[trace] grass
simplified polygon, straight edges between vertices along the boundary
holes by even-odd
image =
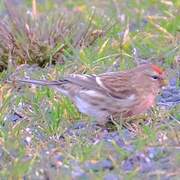
[[[151,125],[138,125],[138,134],[133,134],[119,124],[115,124],[116,130],[110,133],[95,125],[92,121],[93,119],[80,114],[68,99],[45,87],[31,87],[18,84],[9,84],[4,81],[10,77],[22,78],[27,77],[34,79],[56,79],[70,73],[99,73],[111,71],[128,69],[141,62],[147,61],[156,63],[167,69],[170,77],[178,77],[179,67],[177,60],[180,51],[179,36],[180,27],[179,12],[180,5],[178,1],[158,1],[154,0],[148,1],[87,1],[83,0],[73,1],[69,0],[59,4],[54,1],[47,1],[37,4],[37,16],[31,16],[31,1],[15,4],[9,1],[0,4],[0,12],[7,14],[0,22],[0,76],[1,80],[0,88],[0,176],[4,179],[18,179],[22,178],[33,179],[58,179],[60,175],[65,179],[79,178],[102,179],[111,173],[120,178],[130,179],[141,178],[149,178],[178,177],[179,158],[178,147],[180,142],[179,125],[179,105],[167,110],[158,109],[152,112],[149,118]],[[156,170],[149,172],[142,172],[139,157],[148,155],[150,148],[163,148],[155,156],[156,160],[153,165]],[[91,166],[105,159],[112,162],[113,169],[98,170],[86,169],[85,164],[90,162]],[[123,165],[129,162],[134,163],[131,170],[124,170]],[[162,168],[163,164],[171,164],[168,170]],[[123,141],[125,145],[119,145],[117,136]],[[166,158],[170,159],[168,163],[160,162]],[[118,134],[113,138],[108,136],[114,136],[113,132]],[[179,88],[179,80],[176,87]],[[79,123],[79,127],[73,127]],[[25,63],[30,65],[21,65]]]

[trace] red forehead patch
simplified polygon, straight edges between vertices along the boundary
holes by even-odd
[[[163,70],[159,67],[156,65],[152,64],[152,69],[159,74],[162,74],[163,72]]]

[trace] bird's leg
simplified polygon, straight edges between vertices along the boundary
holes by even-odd
[[[132,132],[136,134],[140,131],[140,125],[145,123],[143,122],[149,119],[148,114],[142,114],[140,115],[135,116],[128,118],[126,118],[123,124],[123,126]]]
[[[109,131],[113,131],[117,130],[116,124],[117,126],[117,124],[112,116],[107,116],[109,117],[103,118],[98,119],[97,124],[97,125],[103,129],[105,129]]]
[[[133,134],[137,134],[139,132],[140,128],[139,129],[139,124],[138,124],[134,122],[124,122],[123,127],[127,128],[129,131],[135,133]]]
[[[148,118],[149,120],[149,118],[148,114],[139,114],[141,115],[137,115],[126,119],[126,122],[135,122],[139,124],[144,123],[144,120],[145,122]]]

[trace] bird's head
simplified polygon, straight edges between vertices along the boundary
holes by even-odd
[[[160,89],[167,85],[167,75],[165,71],[161,68],[158,66],[154,64],[145,64],[138,66],[136,69],[137,74],[140,74],[136,76],[138,76],[138,79],[142,79],[141,83],[144,84],[145,84],[150,87],[154,87],[155,88]],[[137,73],[140,72],[142,73]]]
[[[151,78],[151,82],[155,84],[161,88],[167,85],[168,84],[167,79],[167,75],[165,71],[163,71],[165,70],[156,65],[152,64],[151,63],[149,70],[148,69],[146,75],[149,76],[150,80]]]

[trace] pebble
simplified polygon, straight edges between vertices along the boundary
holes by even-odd
[[[105,134],[104,139],[108,141],[113,141],[111,140],[115,141],[118,146],[123,147],[125,146],[125,143],[121,137],[120,137],[118,132],[112,132]]]
[[[59,154],[55,156],[55,160],[58,161],[64,161],[65,157],[61,154]]]
[[[170,170],[170,169],[172,166],[170,162],[170,158],[168,157],[163,157],[165,158],[161,158],[158,162],[159,165],[160,163],[160,168],[164,170]]]
[[[104,180],[119,180],[119,178],[116,174],[111,173],[107,174],[104,178]]]
[[[173,95],[172,94],[172,93],[168,91],[164,91],[161,97],[164,99],[164,98],[168,98]]]
[[[135,155],[134,156],[127,159],[123,162],[122,166],[123,170],[127,171],[131,171],[137,167],[140,167],[140,171],[143,173],[145,172],[149,172],[152,168],[153,167],[150,159],[143,153],[139,153]]]
[[[147,156],[152,160],[154,161],[158,161],[167,157],[169,153],[168,152],[165,148],[161,147],[157,148],[159,147],[151,147],[153,148],[148,148],[147,152]]]
[[[169,102],[180,103],[180,96],[179,95],[175,96],[177,95],[173,96],[165,100],[167,101],[164,102]]]
[[[73,166],[72,174],[71,172],[73,180],[74,178],[77,179],[75,178],[80,179],[84,179],[86,176],[87,178],[87,176],[84,171],[85,170],[82,170],[79,166],[75,166],[74,168]]]
[[[21,117],[23,116],[21,116],[15,112],[14,113],[9,115],[8,119],[13,122],[15,123],[23,118]]]
[[[177,80],[176,78],[172,78],[169,82],[169,86],[166,87],[159,98],[158,97],[158,102],[160,103],[157,103],[161,106],[162,104],[162,106],[173,107],[175,105],[180,104],[180,88],[178,87],[177,86]]]
[[[28,136],[28,137],[25,138],[25,142],[29,145],[31,142],[31,140],[32,138]]]
[[[176,86],[177,82],[176,78],[173,78],[169,80],[169,86]]]
[[[86,170],[100,171],[108,169],[111,170],[114,168],[113,164],[111,160],[105,159],[106,160],[102,160],[97,162],[85,162],[84,166]]]
[[[72,128],[75,129],[81,129],[86,127],[87,125],[87,123],[83,122],[78,122],[74,124]]]

